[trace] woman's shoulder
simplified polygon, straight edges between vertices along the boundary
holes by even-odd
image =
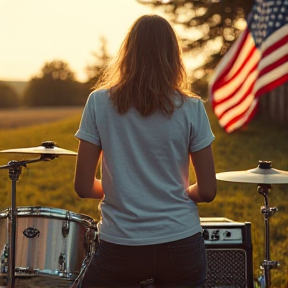
[[[104,102],[104,103],[108,102],[109,96],[109,89],[99,89],[92,91],[89,96],[88,99],[94,103],[100,103]]]
[[[109,101],[109,90],[107,89],[97,89],[99,90],[95,90],[90,93],[87,100],[87,104],[89,107],[89,105],[93,107],[103,107],[103,105],[106,106]]]
[[[174,96],[177,100],[177,98],[182,98],[182,100],[186,101],[186,100],[191,103],[198,103],[203,100],[202,99],[202,98],[196,94],[190,91],[181,92],[179,91],[174,91]]]
[[[195,108],[203,105],[204,102],[202,98],[199,96],[195,94],[190,94],[192,95],[183,95],[184,99],[184,104],[185,106],[185,102],[188,107],[193,107]]]
[[[89,96],[90,97],[108,97],[109,95],[109,89],[97,89],[93,91],[92,91]]]

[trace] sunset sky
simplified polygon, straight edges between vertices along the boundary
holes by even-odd
[[[0,80],[29,81],[31,77],[38,75],[45,63],[55,60],[61,60],[67,62],[71,70],[75,73],[77,80],[86,81],[85,66],[93,64],[95,57],[91,54],[100,48],[100,36],[106,37],[108,49],[111,56],[115,56],[126,33],[134,21],[141,15],[155,13],[149,6],[140,5],[136,0],[0,0]]]

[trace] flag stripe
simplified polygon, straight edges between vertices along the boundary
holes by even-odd
[[[252,73],[257,69],[257,65],[259,57],[259,54],[257,50],[254,50],[254,52],[248,60],[242,65],[241,70],[238,71],[233,78],[231,78],[229,82],[225,82],[225,84],[223,83],[222,87],[215,91],[214,98],[215,106],[217,103],[217,105],[227,100],[228,100],[238,94],[239,90],[243,89],[243,85],[251,73]]]
[[[280,67],[286,63],[288,62],[288,54],[284,55],[280,58],[276,60],[276,58],[273,62],[273,59],[268,59],[268,57],[267,57],[262,61],[259,63],[259,67],[258,69],[260,70],[259,75],[259,77],[264,76],[262,75],[268,74],[275,69],[280,66]],[[284,46],[282,50],[284,50],[288,49],[288,47],[286,47]],[[275,51],[276,54],[282,54],[277,52],[282,52],[280,51]],[[263,63],[264,61],[267,63]],[[277,75],[274,76],[277,77]],[[268,60],[266,61],[264,60]],[[276,74],[275,72],[274,74]]]
[[[216,87],[213,87],[217,90],[218,86],[222,86],[218,83],[222,81],[222,80],[227,74],[232,66],[232,63],[234,63],[238,56],[244,41],[246,40],[247,33],[243,33],[242,32],[236,40],[236,42],[239,42],[239,44],[231,47],[225,55],[226,56],[227,54],[227,57],[223,57],[221,61],[217,67],[216,66],[215,72],[212,76],[211,82],[212,81]],[[215,79],[212,79],[214,75]]]
[[[230,97],[229,95],[233,96],[232,95],[242,84],[241,82],[245,79],[247,74],[255,69],[255,66],[258,62],[260,57],[259,50],[255,49],[255,45],[250,41],[251,37],[249,37],[248,41],[244,41],[246,49],[242,51],[241,56],[240,54],[237,62],[231,61],[231,69],[233,69],[234,72],[226,76],[224,75],[220,80],[219,78],[215,79],[218,85],[216,85],[211,89],[215,90],[213,100],[215,104],[220,102]],[[237,77],[241,77],[238,81]]]
[[[257,92],[256,96],[259,96],[270,91],[271,91],[277,87],[282,85],[284,83],[288,82],[288,72],[286,72],[286,74],[280,77],[279,77],[275,80],[271,82],[270,82],[260,89]],[[286,68],[286,71],[288,71],[288,65]]]
[[[223,113],[228,112],[230,108],[231,109],[238,105],[252,92],[257,76],[258,74],[256,69],[253,73],[249,73],[246,78],[243,82],[242,85],[239,90],[238,90],[230,97],[221,103],[216,106],[214,110],[215,113],[217,117],[221,118],[223,114]]]
[[[268,67],[266,67],[267,69],[266,73],[261,73],[264,69],[259,73],[259,78],[255,85],[255,96],[259,96],[270,91],[280,85],[281,85],[286,82],[285,77],[283,79],[283,76],[287,75],[288,71],[288,55],[284,55],[284,57],[283,57]],[[273,85],[270,85],[270,83],[275,83],[279,84],[277,86]],[[278,66],[275,65],[278,64]],[[279,79],[279,81],[276,80]]]
[[[232,132],[251,120],[257,111],[258,104],[260,96],[283,84],[288,81],[288,0],[272,0],[268,1],[262,0],[255,0],[249,19],[248,24],[222,59],[216,68],[214,74],[209,83],[209,89],[212,106],[214,113],[218,117],[219,123],[228,133]]]
[[[232,118],[224,127],[224,128],[228,133],[232,132],[237,129],[241,127],[247,123],[253,118],[256,113],[258,109],[258,103],[257,99],[255,99],[244,113],[240,114],[239,114],[235,117]]]
[[[263,51],[262,55],[266,56],[266,53],[269,53],[270,49],[276,50],[274,49],[272,44],[278,42],[279,42],[279,40],[283,39],[282,45],[288,44],[287,43],[287,38],[288,24],[285,25],[276,31],[270,36],[267,39],[262,45],[261,48]],[[286,42],[285,44],[285,40],[286,38]],[[270,47],[271,45],[271,49]],[[266,51],[268,52],[265,52]]]
[[[247,94],[246,97],[244,97],[242,101],[237,104],[239,105],[235,105],[231,107],[222,114],[220,118],[219,116],[219,121],[224,125],[227,121],[227,123],[231,121],[235,116],[235,112],[237,112],[237,115],[240,114],[244,113],[249,107],[253,101],[254,99],[253,94],[249,93],[251,94]]]

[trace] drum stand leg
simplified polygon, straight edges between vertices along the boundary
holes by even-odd
[[[265,286],[262,288],[269,288],[271,285],[271,279],[270,270],[279,266],[279,262],[274,260],[270,260],[270,256],[269,229],[269,219],[274,213],[278,211],[279,210],[275,207],[269,207],[268,199],[268,195],[271,188],[272,188],[270,184],[259,184],[257,188],[258,193],[264,196],[264,203],[265,205],[261,207],[261,213],[262,213],[264,217],[265,229],[265,260],[263,260],[261,269],[264,269],[264,282]]]
[[[8,267],[7,288],[14,288],[15,284],[15,258],[16,236],[16,224],[17,226],[16,219],[17,215],[16,202],[16,183],[19,179],[20,175],[21,175],[22,167],[27,167],[26,165],[29,163],[33,163],[41,161],[48,161],[56,158],[58,155],[50,154],[41,154],[40,158],[37,159],[18,161],[13,160],[8,162],[8,164],[0,167],[0,169],[8,169],[9,173],[9,177],[12,182],[11,201],[11,212],[9,217],[8,238]]]
[[[12,182],[11,204],[11,211],[9,223],[9,230],[8,228],[9,234],[9,243],[8,248],[9,246],[8,255],[8,270],[7,287],[10,288],[14,288],[15,282],[15,256],[16,228],[16,183],[18,180],[21,173],[22,167],[20,166],[14,165],[12,164],[17,162],[15,161],[11,161],[10,160],[9,165],[11,165],[11,168],[9,168],[9,177]]]

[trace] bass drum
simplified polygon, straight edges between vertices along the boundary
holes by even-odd
[[[88,216],[61,209],[45,207],[34,206],[32,207],[18,207],[16,215],[15,264],[15,277],[47,275],[67,280],[74,280],[85,267],[95,252],[97,229],[96,222]],[[1,275],[7,276],[9,259],[8,250],[9,226],[11,211],[10,207],[0,213],[0,253],[1,257],[0,270]]]

